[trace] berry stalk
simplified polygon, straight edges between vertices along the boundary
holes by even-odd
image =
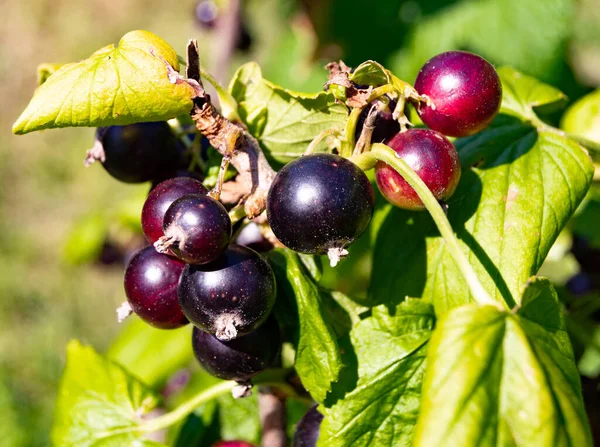
[[[374,143],[370,152],[364,153],[350,159],[364,170],[373,168],[378,160],[387,164],[398,172],[411,187],[415,190],[430,214],[446,243],[448,248],[467,283],[475,301],[481,305],[490,305],[504,309],[502,305],[492,298],[483,287],[476,274],[460,247],[457,239],[442,207],[425,184],[409,165],[403,160],[389,147],[380,143]]]

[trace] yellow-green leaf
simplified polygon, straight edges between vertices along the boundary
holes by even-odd
[[[166,120],[189,112],[192,107],[193,89],[186,83],[172,83],[168,73],[169,67],[176,71],[180,70],[176,52],[162,39],[147,31],[133,31],[124,35],[117,47],[111,44],[97,51],[83,61],[64,65],[48,77],[36,91],[28,106],[13,126],[13,133],[20,134],[51,128],[86,126],[124,125],[137,122],[158,121]]]

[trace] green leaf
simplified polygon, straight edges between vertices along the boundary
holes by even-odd
[[[387,84],[391,82],[390,76],[390,72],[380,64],[374,61],[367,61],[357,66],[349,77],[350,80],[359,85],[379,86]]]
[[[585,96],[570,106],[563,116],[561,123],[561,128],[570,133],[596,142],[600,142],[600,89]]]
[[[492,296],[500,301],[504,298],[510,303],[518,303],[521,295],[520,290],[529,277],[537,273],[553,243],[586,194],[593,176],[593,167],[588,156],[579,145],[548,126],[532,127],[530,116],[520,115],[519,119],[501,114],[490,128],[476,135],[455,141],[462,163],[462,177],[456,192],[448,202],[448,218],[460,241],[461,246],[484,286]],[[389,327],[394,327],[393,313],[396,306],[405,296],[420,297],[433,302],[437,314],[472,301],[469,290],[431,219],[427,213],[411,212],[390,208],[380,227],[376,241],[370,295],[375,304],[385,304],[373,310],[374,314]],[[526,97],[520,96],[524,89],[517,84],[503,90],[514,92],[518,104],[544,103],[553,97],[546,94],[537,98],[528,93]],[[547,93],[546,89],[535,89]]]
[[[435,1],[434,6],[422,5],[423,9],[431,11],[423,19],[416,22],[408,42],[398,54],[391,69],[402,78],[410,80],[414,79],[420,68],[430,58],[444,51],[462,49],[480,54],[495,64],[502,65],[509,64],[526,73],[549,82],[557,82],[564,68],[563,62],[565,47],[572,30],[574,3],[570,0],[502,0],[487,0],[477,1],[464,0],[452,2]]]
[[[326,416],[321,426],[318,445],[330,447],[361,446],[410,446],[419,410],[421,385],[425,369],[426,345],[434,325],[433,310],[430,305],[417,299],[410,299],[400,306],[397,317],[401,322],[399,331],[393,335],[382,329],[375,318],[367,318],[354,327],[350,335],[354,360],[352,366],[357,368],[358,380],[346,389],[336,386],[327,401],[336,401],[333,405],[324,404],[321,409]]]
[[[155,389],[163,385],[172,375],[192,361],[193,355],[191,344],[191,328],[188,326],[172,330],[164,330],[153,328],[133,315],[111,345],[106,354],[108,358],[123,366],[150,387]]]
[[[67,447],[123,447],[160,446],[161,444],[145,439],[139,434],[132,431],[158,404],[158,398],[140,382],[118,365],[100,356],[90,347],[84,346],[73,340],[67,347],[67,363],[59,390],[52,434],[53,444]]]
[[[169,79],[167,65],[176,71],[180,69],[176,53],[166,42],[148,31],[134,31],[124,35],[117,47],[110,45],[99,50],[83,61],[64,65],[47,79],[36,91],[30,103],[14,125],[13,132],[19,134],[50,128],[85,126],[123,125],[138,122],[166,120],[191,111],[193,91],[187,83],[172,83]]]
[[[343,105],[335,104],[333,95],[323,92],[315,94],[298,93],[281,88],[263,79],[259,66],[255,63],[248,63],[239,68],[232,80],[229,89],[233,97],[238,103],[238,113],[252,135],[257,138],[269,158],[283,164],[302,155],[311,141],[321,132],[327,129],[343,129],[348,116],[347,110]],[[326,147],[325,141],[318,146],[317,151],[323,151]]]
[[[567,98],[561,91],[532,77],[525,75],[511,67],[502,67],[497,70],[502,82],[503,90],[503,96],[501,108],[501,113],[514,116],[522,119],[537,120],[533,108],[543,106],[552,106],[557,107],[566,104]]]
[[[501,311],[491,306],[466,305],[451,311],[440,320],[430,342],[427,358],[428,366],[423,385],[422,408],[415,435],[415,446],[450,445],[515,446],[519,445],[554,446],[592,446],[592,439],[582,400],[580,383],[558,298],[551,284],[546,279],[533,279],[526,289],[520,310],[515,314]]]
[[[322,293],[316,283],[310,278],[297,254],[287,249],[272,251],[269,259],[276,275],[279,293],[275,309],[278,320],[285,328],[285,334],[291,337],[296,349],[296,357],[295,368],[304,386],[317,402],[322,402],[331,388],[331,384],[338,381],[343,366],[339,347],[333,326],[326,314],[327,310],[323,303]]]

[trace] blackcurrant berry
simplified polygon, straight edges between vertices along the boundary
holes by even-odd
[[[319,436],[321,423],[323,419],[323,415],[318,411],[316,406],[308,411],[301,419],[296,426],[293,438],[293,447],[315,447]]]
[[[471,135],[480,131],[487,127],[499,111],[502,97],[502,86],[498,75],[493,66],[480,56],[465,51],[450,51],[436,56],[429,60],[421,69],[414,84],[418,93],[427,95],[433,103],[434,107],[421,103],[418,108],[419,114],[424,123],[432,129],[440,132],[445,135],[459,137]]]
[[[397,134],[386,142],[419,176],[438,200],[446,200],[454,193],[460,178],[460,161],[456,150],[450,141],[441,134],[435,131],[424,129],[411,129]],[[424,205],[414,189],[390,166],[382,162],[378,162],[375,169],[375,176],[377,184],[381,192],[392,204],[403,209],[416,210],[424,209]]]
[[[142,211],[141,220],[142,228],[148,242],[154,244],[158,239],[164,235],[163,228],[163,223],[164,217],[168,209],[174,201],[186,195],[193,194],[205,194],[208,192],[201,182],[192,178],[184,177],[176,177],[165,181],[156,186],[150,193],[144,204]]]
[[[163,220],[163,229],[164,235],[154,245],[159,252],[166,252],[170,251],[176,256],[187,263],[202,264],[213,261],[221,255],[230,242],[232,230],[231,220],[227,211],[221,203],[206,195],[198,194],[190,194],[175,200],[168,208]]]
[[[180,304],[184,313],[194,325],[205,331],[215,334],[219,339],[229,340],[241,335],[246,334],[259,327],[267,318],[274,304],[276,293],[275,277],[270,266],[259,254],[248,248],[232,244],[221,257],[209,264],[186,266],[180,280],[178,292]]]
[[[363,171],[347,159],[331,154],[317,154],[302,157],[287,164],[279,172],[273,182],[268,195],[267,208],[268,221],[276,237],[286,246],[296,251],[315,254],[328,254],[334,266],[340,256],[347,254],[345,247],[353,243],[366,229],[372,217],[374,204],[374,197],[371,185]]]
[[[272,316],[260,327],[251,333],[229,341],[220,340],[213,335],[194,327],[192,338],[192,344],[195,355],[202,366],[211,374],[222,379],[244,382],[273,365],[280,351],[281,339],[279,326]]]
[[[112,126],[98,129],[97,137],[102,144],[105,159],[102,164],[106,171],[118,180],[129,183],[139,183],[152,180],[162,172],[173,171],[181,167],[182,149],[179,145],[169,126],[166,122],[150,122],[148,123],[140,123],[123,126]]]
[[[376,99],[362,111],[357,121],[355,133],[355,140],[358,141],[362,131],[364,123],[372,107],[382,107],[377,113],[374,130],[371,139],[371,143],[381,143],[383,142],[400,131],[400,125],[398,121],[393,118],[393,112],[396,106],[396,101],[391,101],[386,105],[381,100]]]
[[[177,292],[178,281],[184,268],[185,264],[174,258],[159,253],[150,246],[139,251],[130,261],[125,273],[124,285],[127,298],[132,310],[147,323],[160,329],[171,329],[183,326],[188,322],[181,309],[178,301]]]

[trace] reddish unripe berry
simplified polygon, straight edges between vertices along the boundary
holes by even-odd
[[[491,122],[499,111],[502,97],[502,87],[500,79],[496,71],[492,65],[480,56],[465,51],[450,51],[436,56],[429,60],[421,69],[415,82],[415,88],[421,94],[428,95],[435,107],[421,103],[418,108],[420,116],[424,123],[432,129],[449,136],[460,137],[471,135],[485,129]]]
[[[185,264],[174,258],[159,253],[151,246],[139,251],[130,261],[125,273],[124,286],[128,301],[133,311],[148,324],[161,329],[171,329],[183,326],[188,323],[178,302],[177,289],[179,278],[184,268]]]
[[[449,140],[439,133],[431,130],[423,129],[412,129],[399,133],[386,142],[419,176],[438,200],[446,200],[453,194],[459,182],[461,170],[457,151]],[[414,189],[406,182],[400,174],[384,162],[378,162],[375,169],[376,182],[381,192],[389,202],[400,208],[412,210],[420,210],[425,208],[421,200]]]
[[[142,211],[141,222],[143,231],[149,243],[154,244],[158,239],[164,235],[163,228],[163,223],[164,217],[168,209],[174,201],[188,194],[205,194],[208,192],[201,182],[195,179],[186,177],[175,177],[159,184],[152,189],[147,198]]]

